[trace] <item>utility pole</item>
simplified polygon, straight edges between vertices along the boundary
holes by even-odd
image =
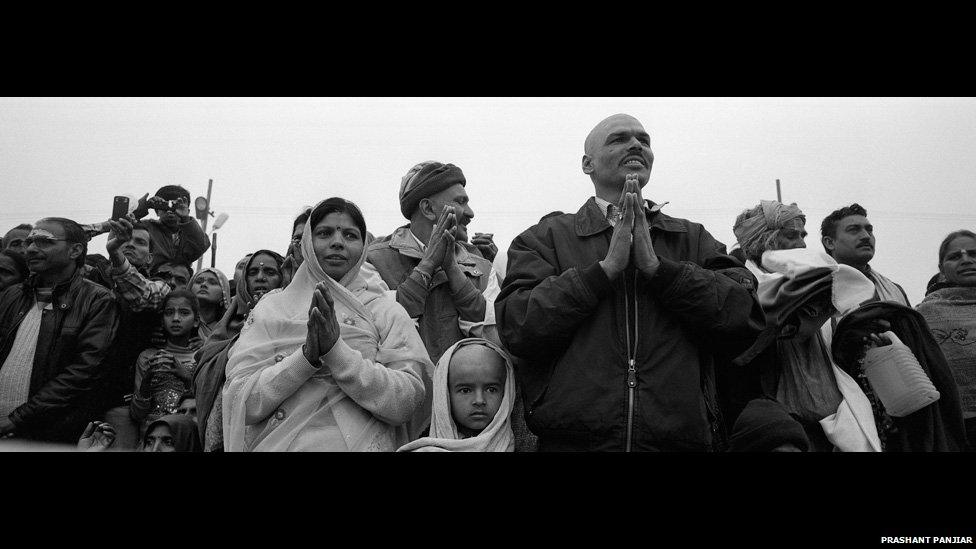
[[[776,179],[776,183],[777,201],[781,202],[782,204],[781,190],[780,179]],[[209,198],[209,193],[208,196]]]
[[[198,218],[201,222],[203,232],[206,233],[208,220],[211,211],[211,207],[212,177],[208,183],[207,195],[204,203],[202,203],[202,197],[198,197],[195,202],[195,207],[197,212]],[[202,256],[198,259],[196,271],[201,271],[203,259]]]

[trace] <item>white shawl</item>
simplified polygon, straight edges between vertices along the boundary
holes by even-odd
[[[763,266],[774,273],[760,280],[759,294],[769,291],[767,287],[777,284],[783,277],[789,279],[815,268],[829,268],[832,272],[831,303],[838,312],[834,317],[839,318],[855,309],[863,302],[874,298],[875,285],[858,270],[846,265],[839,264],[826,253],[808,249],[766,251],[762,257]],[[831,443],[840,451],[882,451],[870,402],[855,380],[836,365],[831,356],[831,363],[839,391],[843,398],[836,412],[820,420],[820,424]],[[829,350],[832,338],[832,323],[828,321],[822,326],[821,333]]]
[[[466,338],[457,342],[446,350],[436,365],[433,376],[433,398],[430,436],[414,441],[399,448],[398,452],[417,451],[460,451],[483,452],[514,452],[514,436],[512,431],[510,418],[515,400],[515,381],[512,362],[509,357],[498,345],[484,338]],[[498,410],[488,425],[476,436],[462,439],[452,416],[449,393],[448,376],[450,361],[454,353],[461,347],[472,344],[483,345],[492,349],[504,359],[506,366],[506,381],[502,400]]]
[[[312,242],[310,220],[305,225],[301,246],[305,260],[286,289],[265,295],[247,317],[239,339],[229,353],[223,394],[225,451],[392,451],[409,440],[408,423],[424,413],[418,409],[425,396],[424,378],[429,379],[432,366],[421,339],[406,311],[360,270],[365,258],[366,242],[357,264],[337,283],[325,274],[317,260]],[[315,284],[326,280],[333,298],[341,335],[334,348],[322,357],[322,367],[312,367],[300,351],[307,337],[308,315]]]

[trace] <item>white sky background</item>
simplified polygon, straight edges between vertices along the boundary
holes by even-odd
[[[213,210],[230,214],[218,240],[217,267],[232,276],[233,266],[244,254],[263,247],[285,252],[293,218],[302,206],[335,195],[355,201],[364,211],[368,229],[379,237],[407,222],[399,213],[397,194],[401,176],[414,164],[427,159],[454,163],[464,171],[475,217],[468,232],[494,232],[502,263],[510,240],[554,209],[574,213],[594,190],[580,166],[584,137],[599,120],[620,111],[638,117],[651,135],[655,161],[645,197],[668,202],[665,213],[699,222],[730,249],[735,241],[730,229],[737,214],[762,199],[775,199],[775,178],[782,181],[784,202],[796,201],[807,216],[808,246],[819,246],[819,222],[833,209],[856,201],[867,209],[879,243],[872,266],[904,286],[913,305],[922,299],[926,282],[936,270],[938,244],[950,230],[976,227],[971,181],[976,168],[976,98],[156,98],[4,98],[0,100],[0,230],[51,215],[92,223],[109,218],[114,194],[143,195],[167,184],[181,184],[195,197],[206,194],[207,180],[214,179]],[[104,253],[105,235],[90,243],[90,253]]]

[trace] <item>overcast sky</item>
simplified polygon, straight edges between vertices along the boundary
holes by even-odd
[[[737,214],[762,199],[776,199],[775,179],[782,180],[784,202],[796,201],[807,216],[808,246],[819,246],[819,222],[832,210],[856,201],[867,209],[878,241],[873,267],[904,286],[913,305],[922,300],[926,280],[937,271],[937,247],[946,233],[959,228],[976,229],[972,182],[976,161],[976,100],[969,98],[0,98],[0,184],[3,190],[2,230],[52,214],[90,223],[109,218],[114,194],[138,196],[168,184],[182,184],[194,197],[206,194],[207,180],[213,178],[213,209],[231,216],[220,232],[216,266],[230,275],[239,257],[261,247],[285,252],[293,218],[303,206],[331,196],[343,196],[361,205],[371,232],[383,236],[406,222],[399,213],[397,194],[401,176],[418,161],[435,160],[454,163],[464,171],[475,217],[468,232],[492,232],[503,253],[516,235],[553,210],[576,211],[594,189],[579,167],[585,135],[604,117],[623,111],[640,119],[651,136],[655,162],[645,197],[668,202],[665,213],[699,222],[731,249],[734,242],[731,227]],[[103,235],[90,244],[91,253],[105,253]]]

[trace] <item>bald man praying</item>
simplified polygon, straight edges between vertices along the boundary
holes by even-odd
[[[715,366],[748,347],[764,326],[764,316],[752,290],[756,278],[698,223],[665,215],[659,205],[642,197],[654,159],[649,134],[635,117],[619,113],[600,122],[585,139],[582,170],[593,183],[595,194],[575,214],[551,213],[514,239],[508,252],[508,271],[495,305],[498,334],[515,359],[516,378],[523,389],[526,423],[539,438],[539,451],[704,451],[724,449],[726,429],[715,392]]]

